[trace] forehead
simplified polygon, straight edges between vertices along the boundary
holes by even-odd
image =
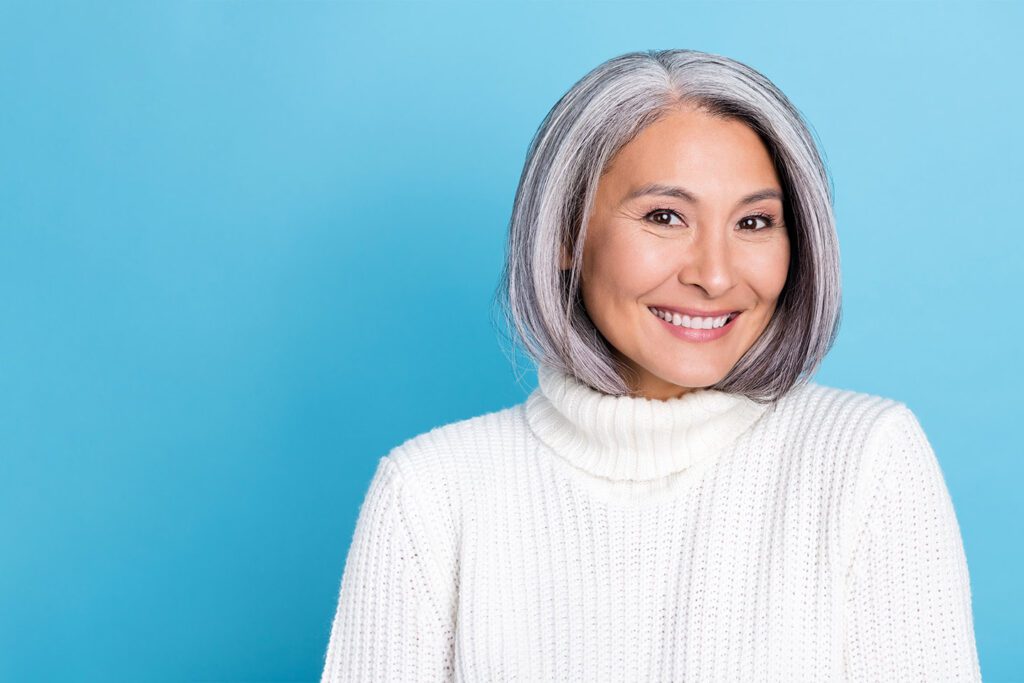
[[[696,110],[672,110],[644,129],[618,152],[601,180],[608,191],[625,194],[646,183],[680,184],[692,189],[697,196],[731,196],[766,187],[780,187],[770,153],[757,133],[742,121],[711,116]]]

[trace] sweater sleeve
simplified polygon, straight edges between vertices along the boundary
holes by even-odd
[[[858,519],[858,535],[847,575],[845,662],[849,681],[981,681],[975,640],[968,569],[957,518],[936,456],[914,413],[900,402],[882,417],[874,447],[873,474],[868,478]]]
[[[454,637],[453,623],[441,597],[437,581],[436,557],[427,539],[427,522],[410,488],[413,483],[404,479],[395,461],[385,455],[380,461],[361,507],[342,575],[338,600],[320,683],[347,681],[445,681],[450,679]]]

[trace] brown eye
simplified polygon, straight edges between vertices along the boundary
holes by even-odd
[[[645,215],[645,220],[649,220],[659,225],[668,226],[674,225],[671,222],[673,216],[681,222],[678,224],[684,224],[678,214],[674,211],[666,209],[656,209]]]
[[[773,216],[763,213],[759,213],[742,218],[739,224],[741,229],[754,232],[768,229],[775,226],[777,221]],[[762,221],[766,224],[762,227],[756,227],[758,219]]]

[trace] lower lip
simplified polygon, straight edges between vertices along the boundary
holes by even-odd
[[[650,314],[658,320],[672,334],[677,337],[688,341],[699,342],[706,342],[716,340],[727,334],[732,328],[742,313],[738,314],[722,327],[709,329],[694,329],[675,325],[666,321],[653,313],[648,309]]]

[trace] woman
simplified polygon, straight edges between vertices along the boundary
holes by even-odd
[[[323,674],[323,681],[608,681],[639,680],[920,681],[979,680],[967,566],[957,520],[937,459],[912,410],[897,400],[817,384],[809,379],[834,341],[840,314],[839,256],[826,169],[800,113],[766,77],[737,61],[688,49],[629,53],[602,64],[574,85],[545,118],[531,145],[515,201],[502,289],[509,319],[538,367],[539,387],[521,404],[433,429],[406,441],[382,458],[365,499],[345,566]]]

